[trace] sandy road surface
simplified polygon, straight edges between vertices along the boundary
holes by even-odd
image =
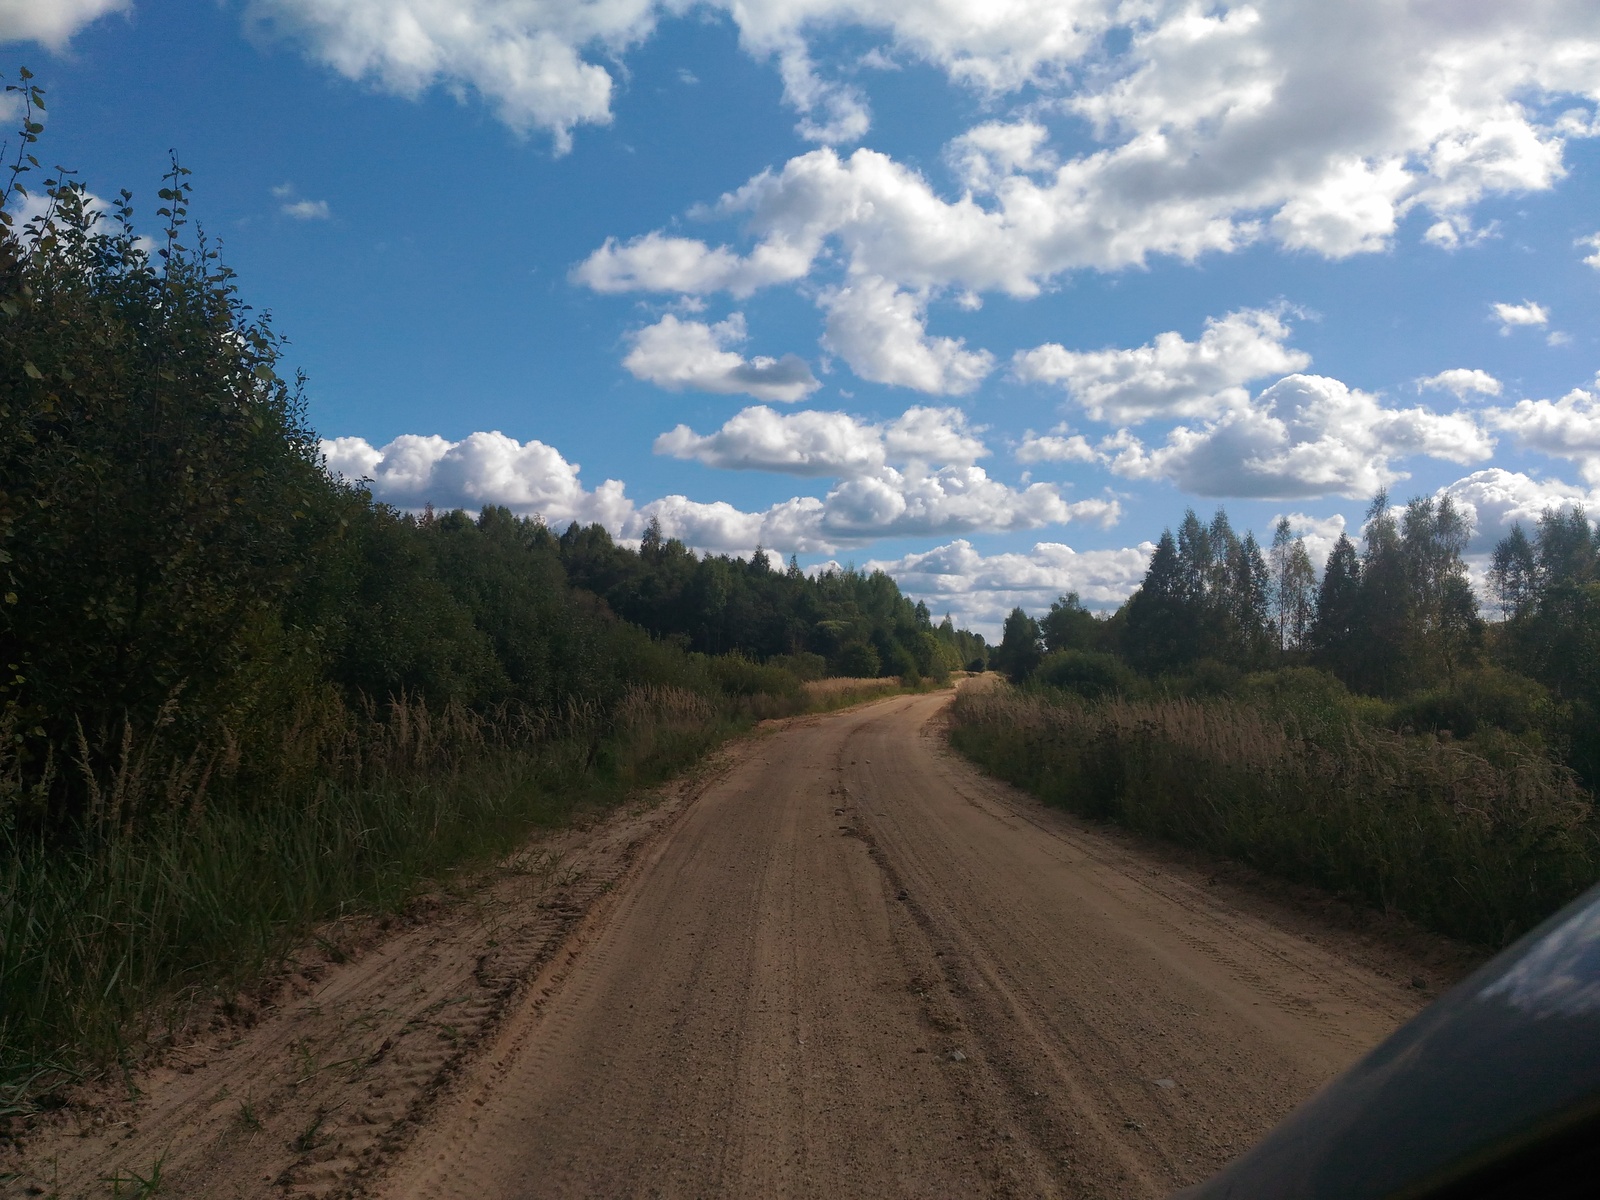
[[[383,1197],[704,1196],[1158,1196],[1210,1173],[1419,1007],[1425,998],[1327,938],[1206,885],[1205,873],[1162,863],[983,777],[944,747],[936,719],[948,695],[900,697],[829,717],[801,720],[760,741],[682,813],[595,907],[407,1148],[364,1186]]]
[[[982,776],[945,746],[939,717],[949,694],[889,699],[833,715],[793,719],[729,747],[704,769],[598,819],[536,839],[484,877],[390,922],[336,922],[305,948],[275,987],[195,1015],[154,1061],[129,1077],[110,1076],[0,1144],[0,1195],[131,1196],[159,1169],[162,1197],[228,1200],[328,1197],[761,1196],[1156,1196],[1211,1172],[1427,999],[1406,985],[1419,973],[1439,984],[1464,965],[1435,944],[1404,951],[1228,880],[1228,871],[1072,819]]]

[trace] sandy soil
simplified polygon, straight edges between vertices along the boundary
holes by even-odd
[[[979,774],[945,746],[939,717],[949,693],[891,698],[830,716],[793,719],[733,749],[713,772],[600,825],[533,848],[469,905],[387,938],[345,964],[324,963],[250,1030],[221,1030],[140,1083],[143,1098],[34,1136],[25,1159],[38,1186],[105,1196],[117,1171],[145,1174],[163,1152],[163,1195],[227,1197],[349,1193],[382,1197],[1038,1195],[1155,1197],[1205,1177],[1419,1008],[1464,962],[1418,956],[1235,882],[1212,866],[1067,817]]]

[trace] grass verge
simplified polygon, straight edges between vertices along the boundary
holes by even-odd
[[[319,923],[341,916],[397,912],[421,892],[501,858],[540,828],[555,828],[679,772],[760,719],[835,708],[892,691],[899,681],[846,681],[712,700],[677,688],[639,688],[603,721],[581,711],[556,721],[495,721],[460,712],[439,716],[401,702],[362,734],[359,770],[348,763],[319,782],[292,772],[273,794],[255,793],[157,815],[131,832],[114,832],[67,845],[0,834],[0,1118],[32,1112],[63,1084],[112,1064],[132,1065],[150,1043],[176,1031],[196,1005],[231,996],[273,974]]]
[[[1071,811],[1239,860],[1267,873],[1325,888],[1403,915],[1442,933],[1492,947],[1506,943],[1600,879],[1600,818],[1571,773],[1544,754],[1508,743],[1491,756],[1434,736],[1406,736],[1352,722],[1310,730],[1251,705],[1229,700],[1086,701],[1069,695],[1000,689],[960,694],[952,708],[951,743],[986,771]]]

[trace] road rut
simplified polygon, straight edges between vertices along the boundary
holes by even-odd
[[[1162,860],[984,777],[945,746],[939,721],[949,693],[895,698],[827,717],[799,719],[760,740],[684,810],[594,907],[406,1148],[362,1185],[367,1194],[398,1198],[621,1196],[1158,1196],[1210,1174],[1422,1005],[1409,980],[1273,911],[1206,885],[1205,872]]]

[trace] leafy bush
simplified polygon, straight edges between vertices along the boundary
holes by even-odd
[[[1454,687],[1434,690],[1410,696],[1394,706],[1391,719],[1395,729],[1452,733],[1456,738],[1472,738],[1481,727],[1495,727],[1517,736],[1535,735],[1541,739],[1558,718],[1558,711],[1547,689],[1532,679],[1494,668],[1483,668],[1460,675]]]
[[[1132,670],[1114,655],[1101,652],[1077,650],[1059,650],[1045,656],[1031,678],[1038,684],[1072,693],[1087,699],[1098,699],[1106,696],[1132,694],[1139,686],[1139,680]]]

